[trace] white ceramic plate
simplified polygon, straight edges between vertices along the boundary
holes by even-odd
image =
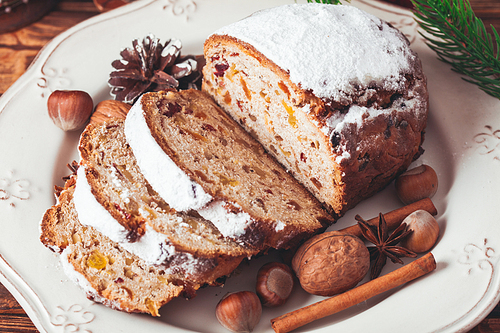
[[[47,115],[46,102],[48,95],[55,89],[78,89],[88,91],[96,102],[110,98],[107,83],[112,61],[118,58],[120,49],[131,45],[132,40],[153,33],[163,41],[174,36],[184,42],[183,54],[202,53],[202,44],[207,35],[219,27],[244,17],[258,9],[293,2],[284,0],[143,0],[93,18],[70,29],[56,38],[45,47],[28,71],[0,98],[0,280],[17,298],[41,332],[182,332],[186,331],[219,332],[223,330],[216,321],[214,313],[215,305],[226,292],[253,288],[256,270],[271,257],[260,258],[241,268],[236,276],[230,278],[224,288],[205,288],[192,300],[176,299],[162,309],[160,319],[115,311],[89,301],[78,288],[66,279],[55,256],[39,242],[38,223],[44,211],[54,203],[53,184],[62,185],[61,177],[68,174],[65,164],[78,158],[76,148],[79,133],[64,133],[55,127]],[[469,330],[489,313],[500,299],[499,257],[497,252],[500,247],[500,206],[496,196],[500,185],[500,103],[466,82],[436,58],[417,34],[417,26],[410,12],[372,0],[353,0],[352,4],[391,22],[407,34],[422,60],[429,84],[431,110],[425,144],[426,152],[415,164],[425,163],[434,167],[440,179],[440,187],[434,201],[439,211],[438,220],[441,227],[441,237],[433,252],[438,262],[437,270],[424,278],[389,292],[335,315],[306,326],[298,331],[330,332],[333,328],[338,332],[452,332]],[[353,224],[356,212],[367,218],[402,206],[395,197],[393,186],[361,204],[340,220],[334,228],[340,228]],[[297,287],[289,302],[283,307],[265,310],[256,332],[271,332],[270,319],[320,299],[306,294]],[[396,265],[388,264],[383,273],[395,269]]]

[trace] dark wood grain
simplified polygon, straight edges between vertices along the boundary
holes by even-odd
[[[10,7],[10,12],[7,14],[3,14],[0,18],[0,33],[3,33],[17,30],[40,19],[42,17],[53,8],[57,1],[55,0],[39,0],[31,3],[19,2],[19,4],[14,6]]]
[[[91,1],[65,1],[58,2],[55,8],[42,18],[36,22],[24,28],[8,33],[0,34],[0,95],[4,93],[27,69],[41,48],[48,42],[56,36],[74,25],[100,13]]]
[[[17,301],[14,298],[7,290],[4,286],[0,284],[0,332],[38,332],[38,331],[33,324]]]
[[[91,0],[61,0],[54,9],[38,21],[26,27],[13,32],[0,34],[0,95],[24,73],[39,51],[46,43],[59,34],[78,23],[100,13]],[[22,308],[7,290],[0,283],[0,332],[38,332]],[[500,32],[500,0],[470,0],[476,14],[488,25],[492,24]],[[470,331],[470,333],[500,333],[500,306],[497,306],[482,322]]]

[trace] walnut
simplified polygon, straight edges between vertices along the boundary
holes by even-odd
[[[292,267],[296,274],[303,289],[309,293],[322,296],[330,296],[341,293],[357,285],[364,277],[368,271],[370,266],[370,255],[368,249],[358,237],[336,231],[332,231],[315,236],[303,244],[294,255],[292,262]]]

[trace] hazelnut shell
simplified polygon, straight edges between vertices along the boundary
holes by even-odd
[[[90,123],[100,123],[107,122],[113,119],[125,119],[132,105],[120,101],[112,100],[104,100],[97,104],[95,110],[90,119]]]
[[[282,305],[288,300],[294,286],[294,278],[293,273],[290,267],[282,263],[276,262],[271,262],[262,266],[259,270],[257,275],[256,292],[264,306],[271,307]]]
[[[80,129],[88,122],[93,110],[93,101],[89,94],[83,91],[75,90],[57,90],[52,92],[47,101],[48,114],[53,121],[55,125],[65,131],[71,131]]]
[[[238,292],[226,294],[219,302],[216,307],[216,317],[221,325],[232,332],[251,332],[261,319],[262,309],[261,303],[258,297],[254,292],[248,291],[242,291]]]
[[[395,186],[397,194],[401,201],[406,205],[420,200],[426,198],[432,198],[438,189],[438,178],[434,169],[427,165],[423,164],[419,166],[409,170],[400,175],[395,182]]]
[[[406,217],[402,222],[407,224],[409,229],[414,231],[401,242],[401,245],[411,251],[418,253],[422,253],[430,250],[435,244],[439,236],[440,230],[439,225],[435,218],[431,214],[424,210],[417,210]]]

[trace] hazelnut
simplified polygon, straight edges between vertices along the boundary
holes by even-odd
[[[224,296],[219,302],[216,307],[216,316],[220,324],[232,332],[251,332],[261,319],[262,309],[261,303],[258,297],[254,292],[248,291],[239,291],[241,292],[230,293]]]
[[[399,176],[396,180],[395,185],[397,194],[401,201],[406,205],[420,200],[426,198],[431,198],[436,192],[438,188],[438,180],[436,172],[429,166],[424,164],[407,171]]]
[[[356,286],[364,277],[368,271],[370,266],[370,255],[368,250],[363,241],[354,235],[346,234],[336,231],[331,231],[313,237],[304,243],[298,250],[292,260],[292,267],[296,274],[303,289],[309,293],[322,296],[330,296],[341,293]]]
[[[272,262],[264,265],[259,269],[257,276],[256,291],[262,303],[262,305],[270,307],[278,306],[284,304],[287,300],[291,293],[294,285],[294,280],[293,273],[290,267],[282,263],[276,262]]]
[[[99,123],[106,122],[114,118],[125,119],[132,105],[120,101],[112,100],[104,100],[97,104],[96,108],[90,119],[90,123]]]
[[[426,252],[432,248],[436,242],[438,238],[440,230],[438,223],[431,214],[424,210],[417,210],[406,217],[402,223],[406,223],[409,229],[414,231],[401,242],[401,246],[403,246],[409,250],[418,253]]]
[[[65,131],[70,131],[79,129],[83,127],[89,119],[93,110],[93,101],[89,94],[83,91],[73,90],[75,91],[69,91],[57,90],[52,92],[47,101],[48,112],[55,125]]]

